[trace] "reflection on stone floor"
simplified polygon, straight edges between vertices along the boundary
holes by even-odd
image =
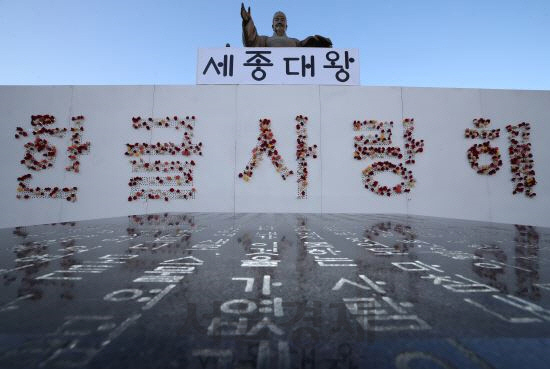
[[[510,225],[414,216],[330,214],[194,214],[158,214],[5,229],[1,229],[0,368],[455,368],[547,368],[550,357],[550,228]]]

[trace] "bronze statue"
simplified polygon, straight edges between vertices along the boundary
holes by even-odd
[[[286,35],[287,23],[286,17],[284,13],[279,11],[274,14],[272,27],[274,32],[272,36],[259,36],[253,21],[249,7],[247,12],[242,2],[241,7],[241,11],[243,35],[243,45],[246,47],[323,47],[328,48],[332,47],[332,43],[330,39],[319,35],[310,36],[301,41],[294,38],[290,38]]]

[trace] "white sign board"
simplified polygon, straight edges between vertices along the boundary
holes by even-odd
[[[359,85],[359,56],[358,49],[309,48],[211,48],[198,50],[197,77],[197,84],[295,84],[338,85]]]

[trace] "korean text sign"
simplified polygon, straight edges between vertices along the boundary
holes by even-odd
[[[359,85],[360,80],[359,69],[359,56],[358,49],[310,48],[209,48],[198,50],[197,75],[197,84],[309,84],[332,85]]]

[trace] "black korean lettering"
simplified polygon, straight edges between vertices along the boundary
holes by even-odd
[[[302,77],[305,77],[308,71],[311,77],[315,77],[315,66],[314,62],[315,60],[313,55],[311,55],[308,63],[306,56],[302,55],[300,58],[296,57],[291,57],[283,58],[285,61],[285,69],[286,75],[300,75],[300,73]],[[299,71],[295,71],[291,70],[291,63],[294,64],[294,62],[300,62],[301,70],[301,74]]]
[[[271,51],[247,51],[246,54],[253,55],[248,59],[247,59],[243,66],[255,67],[251,74],[252,78],[257,81],[261,81],[265,79],[267,72],[261,67],[269,67],[274,66],[270,59],[265,56],[271,54]]]
[[[285,61],[285,69],[286,75],[299,75],[299,72],[292,72],[290,69],[290,62],[293,61],[297,61],[300,59],[298,58],[293,58],[289,57],[287,58],[283,58]]]
[[[225,77],[229,76],[233,76],[234,64],[234,55],[223,55],[223,62],[216,62],[212,56],[201,74],[206,75],[211,67],[213,68],[217,75],[221,74]]]
[[[343,83],[348,81],[350,77],[350,73],[346,70],[349,69],[351,63],[355,62],[354,58],[349,56],[349,52],[347,51],[344,52],[344,57],[343,64],[339,64],[335,63],[340,60],[340,54],[335,51],[330,51],[326,53],[326,58],[329,64],[323,66],[323,68],[339,68],[335,75],[335,77],[338,81]]]
[[[211,66],[212,67],[213,67],[217,75],[221,74],[220,73],[220,70],[217,65],[213,57],[211,57],[208,62],[205,68],[202,73],[205,76]],[[222,64],[220,67],[224,64],[223,63],[219,63]]]

